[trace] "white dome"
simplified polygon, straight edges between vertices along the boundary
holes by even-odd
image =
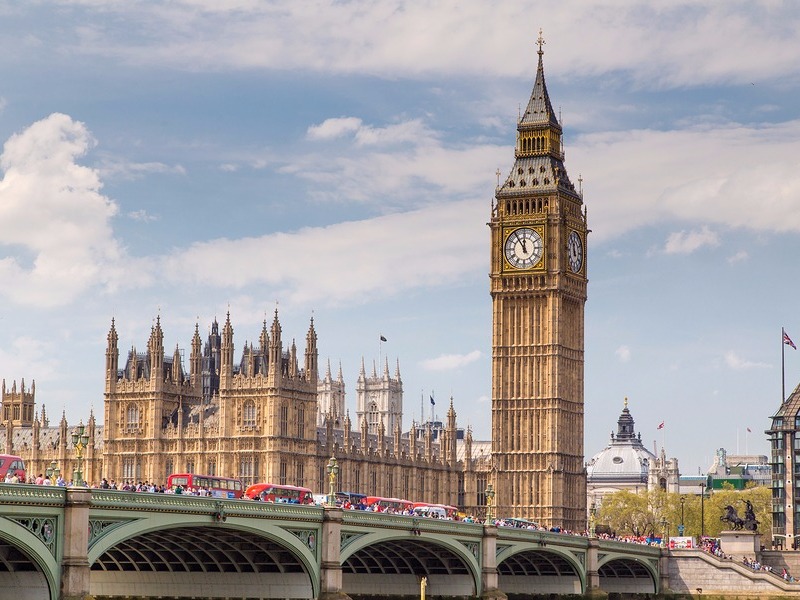
[[[618,430],[616,436],[612,433],[610,445],[592,457],[587,466],[587,484],[613,483],[628,484],[647,483],[650,461],[656,460],[656,456],[644,447],[641,441],[641,437],[636,435],[634,431],[634,421],[628,409],[627,401],[618,421]]]

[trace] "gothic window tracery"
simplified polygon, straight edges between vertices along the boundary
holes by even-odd
[[[280,406],[279,413],[279,435],[284,437],[288,435],[288,407],[284,404]]]
[[[141,419],[141,412],[138,406],[131,402],[126,408],[125,417],[125,429],[128,431],[136,431],[140,429]]]
[[[244,402],[242,414],[242,428],[255,428],[256,424],[256,406],[254,400],[248,400]]]
[[[368,430],[370,434],[374,434],[378,432],[379,418],[379,412],[377,404],[373,402],[369,405],[367,417],[368,423]]]

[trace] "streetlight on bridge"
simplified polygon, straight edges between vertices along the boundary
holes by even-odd
[[[83,451],[88,445],[89,437],[85,432],[85,427],[82,422],[81,422],[72,435],[72,440],[76,455],[77,467],[73,474],[74,486],[84,486],[82,465],[83,459]]]
[[[485,492],[486,498],[486,522],[491,525],[495,516],[494,511],[494,504],[495,492],[492,484],[489,483]]]
[[[52,485],[57,485],[57,481],[60,475],[60,470],[55,461],[51,461],[50,465],[49,465],[45,471],[45,475],[50,481]]]
[[[328,474],[329,482],[329,492],[327,500],[328,506],[336,506],[336,496],[337,478],[340,468],[334,456],[332,456],[329,461],[326,467],[326,470]]]
[[[678,528],[679,536],[683,536],[685,528],[684,521],[684,511],[686,500],[686,496],[680,496],[681,510],[681,519],[680,524]]]

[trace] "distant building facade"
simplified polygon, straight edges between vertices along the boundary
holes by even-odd
[[[635,431],[635,422],[630,412],[626,397],[623,409],[618,419],[616,434],[612,431],[609,445],[591,458],[586,465],[587,479],[587,507],[599,507],[604,496],[622,490],[635,492],[659,489],[676,494],[680,489],[680,472],[677,458],[667,459],[663,447],[659,456],[648,450],[641,441],[641,434]]]
[[[798,548],[798,535],[800,535],[800,503],[796,501],[800,496],[800,483],[798,476],[800,472],[800,385],[798,385],[780,406],[771,419],[771,427],[765,432],[769,438],[771,449],[770,457],[772,498],[773,536],[780,546],[787,548]]]

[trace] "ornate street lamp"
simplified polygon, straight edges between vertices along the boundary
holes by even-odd
[[[494,504],[495,492],[491,483],[489,483],[485,492],[486,498],[486,523],[491,524],[495,517],[494,510]]]
[[[326,467],[329,480],[329,492],[327,500],[327,505],[332,507],[336,505],[336,496],[337,478],[339,471],[339,466],[335,458],[332,455]]]
[[[704,536],[704,500],[705,494],[706,482],[700,482],[701,492],[701,541]]]
[[[662,542],[662,546],[668,547],[669,543],[669,532],[668,528],[669,524],[665,517],[662,517],[661,523],[662,527],[662,534],[663,538]]]
[[[74,486],[84,486],[82,465],[83,459],[83,451],[88,446],[89,436],[85,432],[85,428],[82,421],[72,434],[72,440],[76,455],[77,468],[74,472]]]
[[[596,516],[597,510],[596,503],[593,501],[590,508],[589,517],[589,523],[588,532],[590,537],[596,537]]]
[[[680,524],[678,528],[679,532],[679,536],[683,536],[685,528],[684,521],[684,511],[686,499],[685,495],[680,497],[681,509],[681,519]]]
[[[57,485],[57,481],[60,475],[60,470],[55,461],[51,461],[50,465],[48,467],[45,471],[46,476],[50,481],[52,485]]]

